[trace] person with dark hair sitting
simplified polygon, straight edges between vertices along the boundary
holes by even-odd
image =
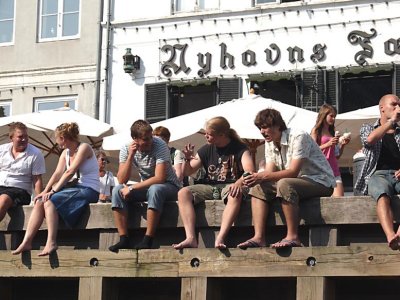
[[[112,206],[114,218],[120,238],[119,242],[109,247],[110,251],[116,252],[120,249],[130,248],[130,243],[128,233],[128,201],[148,202],[147,209],[147,226],[145,235],[142,241],[134,247],[137,249],[148,249],[153,247],[153,241],[163,208],[164,202],[168,200],[176,201],[178,191],[181,185],[172,167],[168,146],[164,141],[157,137],[153,136],[153,130],[150,124],[144,120],[136,120],[131,127],[131,132],[132,142],[122,147],[120,151],[120,162],[117,177],[118,181],[123,184],[117,186],[113,189],[112,196]],[[141,177],[141,181],[128,186],[127,183],[131,174],[132,168],[136,169]]]

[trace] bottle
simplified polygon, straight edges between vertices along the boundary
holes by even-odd
[[[217,200],[222,198],[221,197],[220,191],[218,187],[214,186],[212,189],[213,193],[213,199]]]

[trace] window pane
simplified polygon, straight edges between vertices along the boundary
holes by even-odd
[[[58,101],[38,102],[38,111],[49,110],[56,109],[64,107],[64,103],[68,103],[70,108],[73,109],[75,109],[75,100],[62,100]]]
[[[257,4],[268,3],[274,3],[278,1],[276,0],[257,0],[256,2]]]
[[[217,0],[200,0],[198,1],[199,9],[217,9],[219,4],[218,2],[220,2]]]
[[[46,17],[42,17],[41,39],[42,38],[49,38],[56,37],[57,35],[57,16],[44,16]]]
[[[11,105],[1,105],[0,108],[0,117],[5,117],[10,116],[10,113]]]
[[[14,0],[0,0],[0,20],[9,19],[13,19],[14,17]]]
[[[53,14],[59,13],[58,12],[58,0],[42,0],[42,15]]]
[[[66,12],[78,12],[79,10],[79,0],[64,0],[63,10],[64,14]]]
[[[79,17],[79,13],[75,13],[71,14],[68,14],[64,15],[63,22],[63,36],[70,36],[77,35],[78,33]]]
[[[175,0],[175,11],[179,12],[182,11],[194,11],[195,5],[195,1],[193,0]]]
[[[1,21],[0,24],[0,43],[7,43],[12,42],[13,32],[13,21]]]

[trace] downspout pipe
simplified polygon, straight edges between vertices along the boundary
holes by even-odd
[[[98,39],[97,52],[96,73],[96,85],[94,110],[96,119],[99,119],[100,111],[100,100],[101,78],[101,72],[102,50],[102,35],[103,31],[102,27],[104,8],[104,0],[100,1],[99,16],[99,24]]]
[[[110,109],[109,88],[110,90],[109,83],[110,61],[110,52],[111,42],[110,38],[111,34],[110,33],[112,29],[111,25],[112,7],[113,0],[108,0],[107,9],[106,32],[106,43],[105,64],[104,69],[105,73],[104,80],[104,122],[109,122]]]

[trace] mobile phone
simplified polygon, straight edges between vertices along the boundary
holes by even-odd
[[[244,177],[246,177],[252,174],[250,172],[246,172],[245,173],[244,172],[242,176]]]

